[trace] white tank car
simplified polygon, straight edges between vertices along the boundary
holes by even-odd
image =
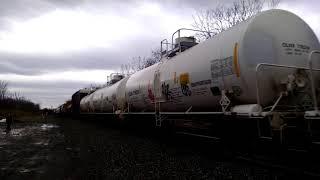
[[[104,98],[103,95],[103,88],[101,89],[96,90],[93,94],[92,92],[92,97],[91,102],[93,103],[91,103],[93,111],[100,112],[101,112],[104,105],[103,102],[102,104]]]
[[[125,86],[127,81],[129,77],[127,77],[109,86],[102,88],[87,96],[82,99],[80,103],[80,107],[82,112],[99,112],[112,113],[118,110],[124,111],[126,107],[127,101],[126,103],[125,92]]]
[[[266,63],[291,66],[307,67],[308,55],[312,50],[320,49],[319,41],[310,27],[301,19],[297,16],[289,12],[281,10],[270,10],[261,13],[246,21],[222,33],[168,59],[165,57],[162,62],[147,68],[132,75],[127,82],[126,89],[127,100],[130,105],[130,111],[154,111],[155,104],[153,103],[155,98],[161,101],[161,111],[169,111],[184,112],[192,108],[192,111],[215,111],[221,109],[220,103],[221,95],[224,91],[233,105],[238,104],[257,104],[256,69],[257,65],[261,63]],[[272,105],[280,94],[281,89],[285,83],[288,86],[292,80],[300,87],[309,86],[305,79],[307,78],[305,72],[299,72],[295,69],[262,66],[259,70],[259,98],[261,106]],[[316,82],[319,82],[319,78],[319,74],[315,72]],[[319,61],[312,64],[319,69]],[[319,83],[315,84],[319,88]]]
[[[154,111],[154,104],[155,96],[154,92],[155,84],[154,85],[155,72],[157,69],[159,65],[159,63],[153,65],[135,73],[135,74],[131,75],[127,82],[126,87],[126,94],[127,100],[130,105],[130,111],[136,111],[140,112],[149,111]]]
[[[86,95],[88,96],[83,97],[80,102],[80,111],[83,112],[89,112],[89,99],[90,95]]]
[[[93,101],[93,94],[94,93],[90,94],[82,98],[80,102],[80,111],[83,112],[92,112],[94,110]]]

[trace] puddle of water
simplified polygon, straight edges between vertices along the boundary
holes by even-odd
[[[49,144],[48,141],[49,140],[43,140],[45,141],[40,141],[33,144],[36,145],[42,145],[47,146]]]
[[[58,128],[59,126],[52,124],[43,124],[40,126],[27,126],[20,128],[12,128],[12,129],[8,135],[15,137],[24,136],[31,134],[40,130],[44,131],[54,128]],[[6,135],[6,133],[5,132],[1,132],[2,135]]]
[[[10,132],[11,135],[14,136],[22,136],[23,132],[24,130],[25,132],[25,128],[21,128],[17,129],[12,129]]]
[[[0,145],[0,149],[4,148],[1,146],[6,146],[12,144],[5,139],[1,139]]]
[[[27,173],[31,172],[31,170],[23,168],[23,169],[20,170],[20,173]]]
[[[42,130],[47,130],[52,128],[56,128],[59,126],[52,124],[43,124],[41,127]]]

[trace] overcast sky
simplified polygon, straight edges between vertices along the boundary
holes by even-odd
[[[214,7],[220,3],[226,3],[233,0],[144,0],[21,0],[0,0],[0,80],[5,80],[9,82],[9,90],[20,94],[44,107],[55,107],[69,99],[73,92],[92,83],[104,83],[108,74],[120,69],[121,64],[129,62],[132,57],[149,55],[152,50],[158,48],[161,40],[170,36],[177,29],[183,27],[191,27],[193,14],[198,10]],[[279,7],[297,14],[307,22],[320,38],[320,2],[316,0],[283,0]]]

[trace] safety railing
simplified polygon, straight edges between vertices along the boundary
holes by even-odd
[[[311,58],[313,52],[311,52],[309,57],[308,64],[309,67],[308,68],[304,67],[294,66],[283,65],[266,63],[261,63],[256,66],[256,94],[257,104],[261,106],[260,90],[259,85],[260,81],[259,80],[259,72],[261,68],[262,67],[266,67],[266,66],[270,67],[285,68],[294,69],[309,70],[310,72],[310,78],[312,91],[313,95],[312,99],[314,104],[314,108],[317,112],[318,108],[316,95],[316,91],[314,83],[314,78],[313,71],[320,71],[320,69],[314,69],[312,66],[311,61],[310,57]],[[319,51],[315,51],[318,52],[320,53]]]
[[[160,47],[161,59],[163,56],[163,45],[166,45],[166,50],[165,53],[167,57],[168,55],[169,49],[169,45],[171,44],[169,44],[167,39],[163,39],[160,43]]]
[[[320,54],[320,51],[316,50],[312,51],[309,55],[308,60],[308,64],[310,71],[310,77],[312,92],[312,94],[313,98],[312,96],[314,103],[314,110],[317,111],[318,111],[318,105],[316,96],[316,92],[314,78],[313,72],[312,59],[312,55],[318,53],[316,54]]]
[[[176,34],[178,34],[178,38],[182,37],[181,36],[181,31],[188,31],[199,32],[209,34],[216,34],[216,33],[208,31],[204,31],[195,29],[185,28],[181,28],[179,29],[172,34],[171,39],[171,43],[169,43],[167,39],[163,39],[160,43],[161,58],[162,58],[164,54],[166,54],[167,57],[171,51],[172,52],[175,48],[173,47],[177,44],[174,43],[174,38]],[[180,41],[178,44],[179,48],[179,52],[183,51],[182,50]],[[167,46],[166,47],[166,52],[167,53],[162,53],[164,52],[163,45]],[[171,49],[169,51],[169,45],[171,45]]]
[[[175,34],[179,33],[178,34],[178,38],[182,37],[181,36],[181,31],[189,31],[198,32],[211,34],[215,34],[214,32],[206,31],[199,30],[195,29],[185,28],[181,28],[179,29],[172,34],[171,41],[172,49],[174,49],[174,44],[175,46],[174,42],[174,38]],[[179,42],[179,47],[181,50],[181,45]]]

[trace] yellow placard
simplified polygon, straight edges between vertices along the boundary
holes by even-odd
[[[180,84],[186,85],[187,84],[190,82],[189,78],[189,74],[187,73],[182,73],[184,74],[180,74]]]
[[[234,69],[237,77],[240,77],[240,70],[238,62],[238,43],[235,43],[234,49],[233,58]]]

